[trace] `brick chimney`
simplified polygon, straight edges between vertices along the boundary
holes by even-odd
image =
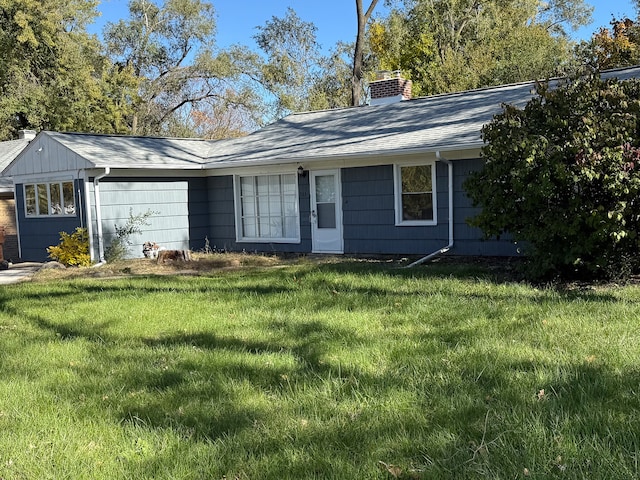
[[[23,139],[29,141],[31,141],[36,138],[37,132],[33,130],[19,130],[18,133],[19,139]]]
[[[411,96],[412,81],[402,78],[400,70],[392,72],[386,71],[378,72],[375,81],[370,82],[370,96],[371,98],[370,105],[379,105],[393,103],[405,100],[409,100]]]

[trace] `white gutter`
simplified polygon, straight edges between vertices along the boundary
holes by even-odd
[[[453,166],[452,162],[441,157],[440,151],[436,151],[436,158],[438,161],[442,161],[447,164],[448,170],[448,202],[449,224],[449,241],[446,246],[410,264],[405,268],[410,268],[421,264],[437,256],[447,252],[454,246],[454,226],[453,203]]]
[[[275,155],[268,155],[269,151],[264,157],[255,158],[246,160],[239,160],[235,154],[224,156],[231,156],[231,160],[213,160],[203,164],[203,170],[213,170],[233,167],[254,166],[264,166],[299,163],[302,164],[313,162],[314,163],[335,160],[349,160],[356,159],[369,160],[372,158],[381,158],[394,157],[400,155],[422,154],[435,152],[432,145],[427,147],[413,148],[397,148],[384,151],[377,150],[369,152],[349,153],[345,152],[327,155],[278,157]],[[435,146],[438,150],[435,151],[437,159],[440,152],[451,152],[475,150],[479,151],[484,146],[484,142],[480,141],[476,141],[441,147]],[[209,159],[215,157],[213,154]],[[445,158],[441,161],[447,161]]]
[[[20,217],[18,211],[18,203],[19,202],[15,201],[16,195],[16,185],[14,181],[14,205],[16,224],[16,231],[18,243],[18,257],[22,259],[22,248],[21,244],[20,225]],[[24,191],[24,185],[23,188],[23,193]]]
[[[94,177],[94,191],[96,212],[96,216],[97,230],[98,240],[99,262],[96,266],[100,266],[106,263],[104,256],[104,243],[102,225],[101,206],[100,199],[99,184],[100,180],[109,175],[110,171],[110,167],[105,167],[105,170],[103,174]]]

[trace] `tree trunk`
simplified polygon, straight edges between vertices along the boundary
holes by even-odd
[[[372,0],[366,12],[363,12],[362,0],[356,0],[357,18],[357,33],[354,54],[352,81],[352,106],[359,106],[362,100],[361,95],[362,89],[361,89],[363,74],[364,48],[365,34],[366,25],[369,20],[378,0]]]

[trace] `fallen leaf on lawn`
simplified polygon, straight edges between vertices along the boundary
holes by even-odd
[[[388,472],[393,478],[399,478],[402,474],[402,470],[400,467],[390,464],[388,464],[382,461],[379,461],[378,464],[380,468],[384,471]]]

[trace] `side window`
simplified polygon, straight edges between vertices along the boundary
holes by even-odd
[[[436,225],[435,164],[402,165],[395,165],[396,225]]]
[[[31,184],[24,186],[25,194],[25,200],[26,216],[36,216],[36,204],[37,204],[36,200],[35,185]]]
[[[73,181],[59,182],[24,184],[25,212],[27,217],[44,216],[71,216],[75,215],[76,209],[76,205]]]

